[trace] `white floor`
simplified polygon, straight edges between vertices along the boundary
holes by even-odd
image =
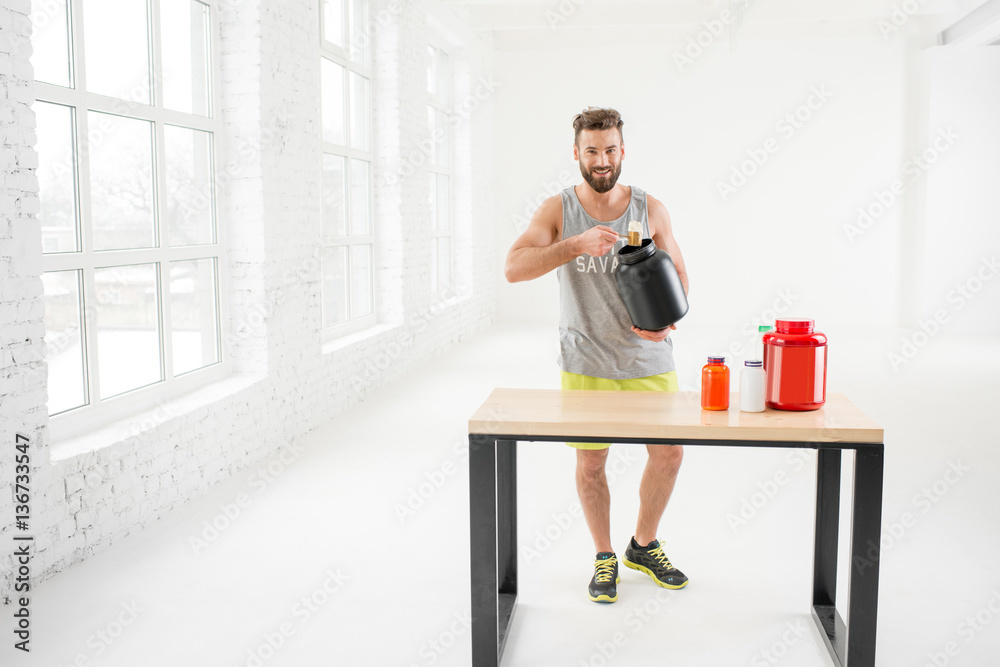
[[[3,608],[1,665],[127,667],[465,666],[470,663],[466,420],[494,386],[556,387],[554,330],[494,327],[298,441],[284,455],[254,467],[114,548],[45,582],[34,591],[32,652],[29,657],[11,649],[10,607]],[[692,578],[687,590],[665,591],[634,571],[623,570],[617,605],[596,605],[584,595],[592,570],[593,547],[575,502],[572,450],[559,443],[525,443],[519,446],[521,596],[503,664],[514,666],[587,666],[643,664],[690,666],[832,665],[809,616],[815,454],[810,450],[690,448],[660,532],[672,561]],[[840,349],[837,386],[885,427],[887,448],[877,664],[885,666],[1000,665],[1000,438],[994,417],[1000,400],[1000,340],[941,335],[899,373],[890,372],[882,353]],[[616,445],[611,454],[614,539],[621,553],[634,527],[638,482],[645,455],[641,447]],[[682,337],[677,349],[688,349],[682,368],[699,366],[704,352]]]

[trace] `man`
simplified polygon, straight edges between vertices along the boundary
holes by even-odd
[[[621,117],[616,110],[590,107],[575,117],[573,154],[585,181],[543,201],[523,234],[513,244],[506,259],[505,276],[509,283],[535,279],[555,269],[560,283],[560,364],[562,389],[678,390],[669,330],[647,331],[633,327],[615,284],[616,250],[626,241],[618,235],[627,234],[629,220],[641,221],[643,234],[670,254],[686,293],[688,281],[681,252],[672,234],[670,218],[664,205],[638,188],[618,184],[624,153]],[[640,485],[640,509],[634,535],[624,553],[623,564],[647,574],[661,587],[676,589],[685,587],[689,579],[671,564],[655,535],[669,498],[684,454],[681,446],[647,446],[648,458]],[[610,538],[610,497],[604,468],[611,443],[566,443],[577,449],[576,484],[580,500],[596,549],[595,572],[587,591],[594,602],[616,602],[619,565]]]

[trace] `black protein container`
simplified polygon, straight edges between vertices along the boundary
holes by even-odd
[[[686,314],[688,307],[686,296],[674,263],[667,252],[657,248],[651,238],[643,239],[640,246],[627,245],[616,251],[619,263],[615,273],[618,290],[634,325],[642,330],[661,330],[677,322]]]

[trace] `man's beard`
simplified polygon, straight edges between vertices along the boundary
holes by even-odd
[[[599,193],[604,193],[610,191],[615,185],[620,175],[622,166],[619,162],[617,168],[612,168],[610,175],[600,178],[593,176],[592,170],[588,170],[582,162],[580,165],[581,174],[590,187]]]

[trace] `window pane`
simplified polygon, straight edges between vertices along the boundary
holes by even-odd
[[[218,295],[216,275],[216,261],[213,257],[196,260],[170,262],[170,289],[173,366],[173,374],[177,375],[215,363],[219,360]]]
[[[429,210],[431,223],[434,229],[437,229],[438,193],[437,181],[438,175],[434,172],[428,172],[428,189],[427,187]]]
[[[350,247],[351,261],[351,312],[354,319],[369,315],[373,313],[372,300],[372,245],[355,245]]]
[[[33,1],[30,21],[33,27],[31,40],[32,48],[31,62],[36,80],[67,87],[71,86],[71,76],[67,5],[66,0],[49,0],[45,2]]]
[[[370,203],[371,198],[370,163],[362,160],[352,159],[351,164],[351,235],[367,235],[371,233],[371,226]]]
[[[322,220],[322,236],[347,236],[346,205],[346,161],[344,157],[330,154],[324,154]]]
[[[432,95],[434,95],[437,89],[436,48],[429,46],[427,48],[427,92]]]
[[[435,135],[436,123],[436,109],[432,106],[427,106],[427,117],[428,137],[430,138],[428,154],[429,165],[438,165],[438,146]]]
[[[155,263],[96,269],[94,273],[96,302],[95,313],[99,367],[100,398],[103,399],[162,380],[157,272]]]
[[[349,321],[350,317],[348,301],[347,246],[342,246],[327,248],[322,264],[323,327],[326,328]]]
[[[344,31],[345,26],[344,17],[345,5],[343,0],[324,0],[323,5],[323,37],[327,40],[337,45],[342,47],[346,45]]]
[[[451,228],[450,219],[450,179],[448,175],[438,174],[437,179],[437,204],[436,229],[442,231],[446,231]]]
[[[79,250],[79,241],[76,199],[76,166],[74,149],[73,110],[69,107],[36,101],[35,106],[38,161],[37,177],[39,186],[40,211],[39,218],[42,236],[42,248],[45,253],[73,252]]]
[[[346,82],[345,68],[334,62],[324,58],[321,63],[322,109],[323,140],[329,142],[340,145],[346,145],[346,132],[344,110],[344,98]]]
[[[82,0],[85,49],[86,85],[88,91],[131,101],[150,104],[150,78],[149,51],[146,2],[134,0],[126,2],[118,0]]]
[[[435,95],[440,103],[447,105],[449,101],[450,75],[450,57],[444,52],[440,50],[436,50],[436,86]]]
[[[88,138],[91,190],[91,212],[94,248],[100,250],[153,247],[154,243],[154,212],[152,172],[152,147],[151,122],[94,112],[88,112],[89,126]]]
[[[369,79],[351,71],[351,146],[366,151],[370,149],[369,126],[369,110],[370,106]]]
[[[166,230],[168,243],[172,246],[214,243],[213,205],[212,133],[166,125],[164,131],[166,182]]]
[[[42,280],[44,288],[45,313],[44,317],[46,357],[48,369],[48,414],[52,415],[87,404],[81,315],[81,293],[80,286],[81,270],[42,273]]]
[[[352,60],[367,67],[369,60],[370,31],[368,20],[368,0],[353,0],[352,9],[352,26],[350,40]]]
[[[445,113],[429,105],[428,110],[428,116],[429,134],[431,141],[430,164],[448,168],[449,162],[449,152],[450,154],[449,135]]]
[[[433,292],[438,292],[444,290],[450,285],[451,277],[450,237],[440,237],[435,240],[435,251],[434,255],[436,262],[436,280],[432,286]]]
[[[161,31],[163,103],[169,109],[206,116],[210,114],[210,67],[210,33],[209,8],[204,4],[195,0],[160,2],[160,27]]]

